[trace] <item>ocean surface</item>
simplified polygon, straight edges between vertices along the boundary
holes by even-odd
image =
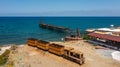
[[[81,33],[82,32],[86,29],[91,28],[95,28],[110,27],[111,24],[114,24],[116,28],[117,27],[120,26],[120,17],[0,17],[0,45],[9,44],[21,44],[26,43],[27,39],[30,38],[35,38],[44,40],[49,41],[61,41],[61,38],[65,37],[65,36],[70,34],[58,32],[40,28],[39,25],[40,21],[43,21],[45,23],[54,25],[67,27],[73,30],[77,29],[75,28],[80,28]]]

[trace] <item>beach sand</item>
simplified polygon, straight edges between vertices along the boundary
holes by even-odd
[[[96,49],[99,50],[99,51],[96,51],[95,46],[92,46],[92,44],[88,43],[83,40],[79,41],[75,41],[67,42],[53,42],[51,43],[56,43],[61,44],[67,46],[73,47],[75,49],[84,53],[85,59],[85,64],[81,65],[78,64],[65,59],[61,57],[55,55],[48,52],[46,52],[37,48],[25,45],[17,48],[14,52],[10,54],[9,60],[14,61],[14,67],[120,67],[120,61],[117,61],[111,58],[111,56],[104,55],[102,52],[98,52],[101,51],[105,50],[103,48],[102,50]],[[111,50],[109,49],[105,49],[106,50]],[[109,51],[108,54],[110,54]]]

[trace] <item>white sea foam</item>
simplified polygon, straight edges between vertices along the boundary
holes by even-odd
[[[8,46],[4,47],[1,47],[0,55],[4,53],[6,49],[10,49],[11,47],[12,46]]]

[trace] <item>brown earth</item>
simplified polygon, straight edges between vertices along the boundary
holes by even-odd
[[[86,42],[82,41],[76,41],[78,42],[72,41],[74,42],[55,42],[53,43],[57,43],[72,47],[77,50],[83,52],[85,57],[85,64],[81,65],[78,64],[65,59],[61,57],[55,55],[48,52],[46,52],[34,47],[32,47],[25,45],[22,47],[17,48],[14,52],[10,54],[10,56],[9,60],[10,60],[14,62],[14,67],[120,67],[120,62],[112,59],[113,58],[106,57],[101,54],[96,52],[95,49],[95,47]]]

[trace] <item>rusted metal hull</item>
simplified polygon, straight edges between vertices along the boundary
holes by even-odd
[[[73,37],[65,37],[65,41],[74,41],[83,40],[83,38]]]

